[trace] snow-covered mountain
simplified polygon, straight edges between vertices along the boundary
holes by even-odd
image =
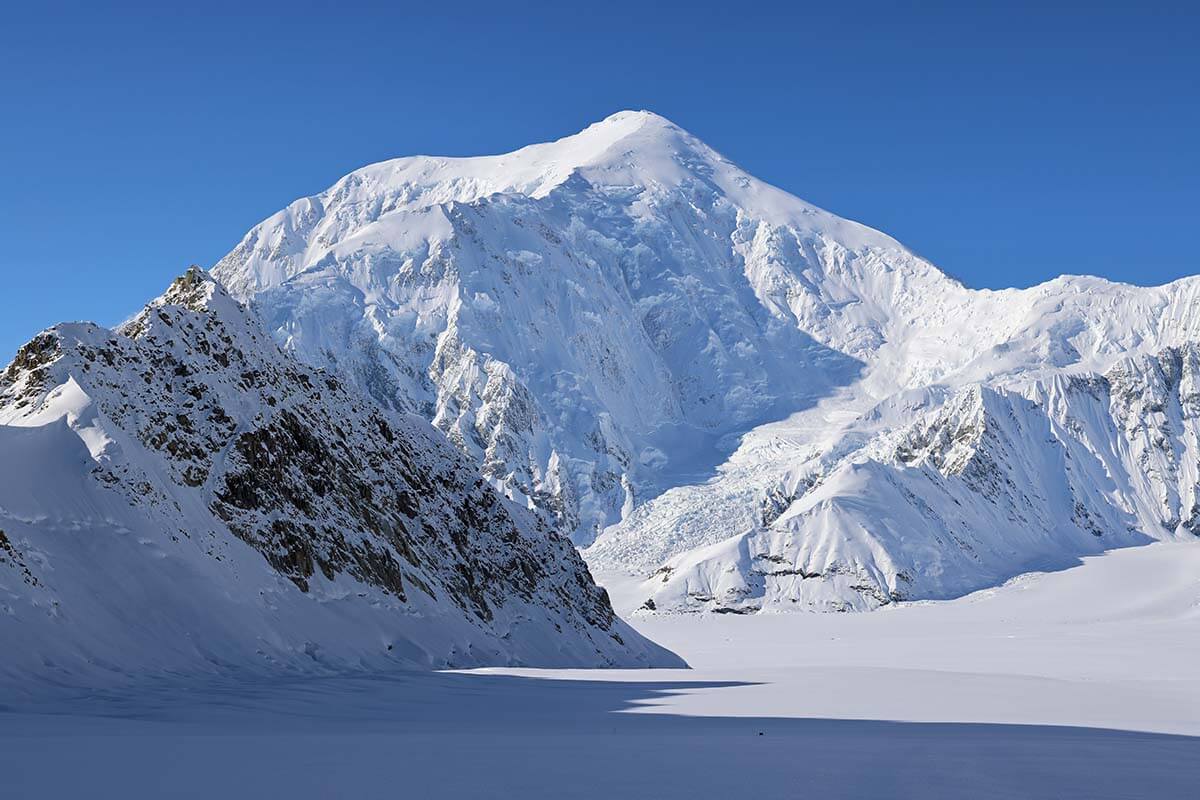
[[[821,212],[752,179],[667,121],[647,113],[623,113],[559,142],[529,147],[506,156],[467,159],[411,158],[374,165],[351,174],[318,196],[297,201],[253,230],[213,271],[237,298],[252,300],[279,340],[306,360],[346,374],[386,405],[419,411],[482,465],[487,476],[553,510],[583,545],[647,495],[703,474],[718,461],[720,437],[784,415],[856,376],[860,363],[820,343],[770,306],[746,277],[745,260],[771,248],[771,224],[746,213],[744,206],[777,209],[778,220],[793,219],[819,248],[826,229],[873,252],[896,245],[885,236]],[[775,267],[764,261],[759,282],[772,284]]]
[[[1162,539],[1200,534],[1200,427],[1200,347],[1192,345],[1123,361],[1102,375],[1053,375],[1018,388],[980,384],[891,397],[843,429],[835,444],[785,466],[773,462],[769,473],[781,476],[766,488],[735,466],[711,484],[663,494],[592,547],[592,564],[634,570],[652,577],[635,588],[645,610],[714,610],[739,613],[796,607],[829,610],[869,609],[895,600],[954,597],[1028,570],[1066,566],[1085,554]]]
[[[565,139],[490,158],[402,158],[358,169],[319,195],[299,200],[253,229],[213,270],[235,296],[254,303],[279,343],[303,359],[355,383],[385,406],[416,411],[442,430],[511,498],[554,514],[598,569],[637,574],[645,610],[866,609],[898,598],[951,597],[1033,567],[1066,564],[1084,552],[1193,533],[1198,456],[1192,419],[1193,343],[1200,340],[1199,279],[1146,289],[1071,276],[1025,290],[976,291],[958,283],[884,234],[834,216],[750,176],[687,132],[649,112],[622,112]]]
[[[309,670],[382,665],[638,665],[679,663],[619,621],[571,544],[525,510],[501,498],[478,476],[478,470],[423,419],[382,409],[334,376],[305,366],[279,348],[256,320],[203,271],[193,267],[131,321],[114,332],[91,324],[63,324],[43,332],[22,348],[0,378],[0,633],[6,647],[1,673],[54,678],[83,672],[182,671],[210,668]]]

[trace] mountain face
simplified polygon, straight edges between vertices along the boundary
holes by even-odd
[[[897,600],[952,597],[1004,581],[1017,572],[1068,565],[1084,554],[1166,538],[1200,535],[1197,368],[1200,352],[1195,345],[1122,362],[1105,374],[1052,376],[1017,390],[973,384],[928,399],[917,409],[890,401],[874,412],[884,417],[845,434],[851,441],[791,467],[754,507],[755,491],[746,492],[745,506],[721,507],[727,496],[714,487],[680,496],[669,493],[596,545],[590,557],[597,563],[615,563],[653,576],[639,587],[645,611],[711,610],[736,613],[795,608],[838,611],[871,609]],[[726,538],[717,526],[736,513],[742,534]],[[652,535],[678,522],[673,538]],[[709,523],[700,527],[693,520],[707,512]]]
[[[644,611],[873,608],[900,599],[948,597],[995,583],[1026,569],[1066,565],[1085,552],[1195,533],[1198,457],[1192,411],[1195,342],[1200,341],[1200,279],[1146,289],[1068,276],[1025,290],[977,291],[963,286],[885,235],[835,216],[757,180],[678,127],[649,112],[622,112],[565,139],[499,156],[463,159],[414,157],[367,166],[260,223],[212,270],[237,298],[253,303],[281,347],[369,393],[382,407],[417,412],[447,434],[501,492],[569,529],[594,568],[639,576],[634,592]]]
[[[582,545],[648,495],[704,474],[720,459],[720,438],[783,415],[857,375],[861,363],[821,344],[778,309],[775,253],[820,252],[857,266],[857,258],[821,232],[827,227],[874,252],[890,243],[886,237],[818,211],[749,178],[695,139],[651,114],[623,113],[568,139],[493,158],[459,159],[414,158],[374,165],[353,173],[320,195],[298,201],[256,228],[212,271],[240,299],[251,300],[281,343],[305,360],[346,376],[386,406],[416,411],[431,420],[506,490],[552,511]],[[751,201],[785,205],[808,225],[784,242],[769,222],[751,217],[741,207]],[[746,280],[746,259],[754,260],[760,286]]]
[[[635,665],[678,663],[618,620],[573,547],[532,514],[502,498],[483,482],[476,469],[422,419],[381,409],[333,375],[309,368],[278,348],[256,320],[200,269],[194,268],[116,332],[88,324],[60,324],[28,342],[0,378],[0,630],[7,647],[4,672],[49,675],[87,670],[179,670],[207,666],[279,670],[393,664],[431,666],[492,664]]]

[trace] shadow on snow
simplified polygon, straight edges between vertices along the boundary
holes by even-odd
[[[383,676],[307,678],[278,682],[209,681],[203,684],[150,684],[131,689],[76,694],[0,714],[0,770],[10,797],[267,797],[345,797],[698,798],[713,797],[1113,798],[1186,797],[1200,781],[1200,738],[1071,727],[782,718],[691,717],[645,711],[645,705],[674,692],[731,691],[746,683],[675,680],[567,680],[479,673],[412,673]]]

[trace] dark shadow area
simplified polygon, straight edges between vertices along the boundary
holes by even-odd
[[[0,772],[7,797],[188,798],[286,797],[291,798],[794,798],[1087,798],[1190,798],[1200,783],[1200,738],[1084,728],[987,724],[942,724],[785,718],[691,717],[654,713],[623,713],[650,699],[681,691],[735,691],[743,682],[561,680],[481,674],[413,674],[373,677],[308,678],[276,683],[227,681],[188,686],[148,685],[129,690],[83,694],[0,715]]]

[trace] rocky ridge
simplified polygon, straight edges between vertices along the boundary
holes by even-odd
[[[0,376],[0,437],[4,439],[6,491],[0,492],[0,599],[6,641],[25,648],[6,668],[49,672],[107,665],[118,672],[144,663],[164,669],[192,669],[199,663],[265,669],[343,668],[367,663],[430,666],[497,664],[621,665],[674,663],[670,655],[641,638],[618,619],[574,548],[534,514],[500,497],[439,433],[418,417],[382,409],[335,376],[302,364],[280,349],[254,318],[203,271],[193,267],[132,320],[113,332],[90,324],[61,324],[33,338]]]

